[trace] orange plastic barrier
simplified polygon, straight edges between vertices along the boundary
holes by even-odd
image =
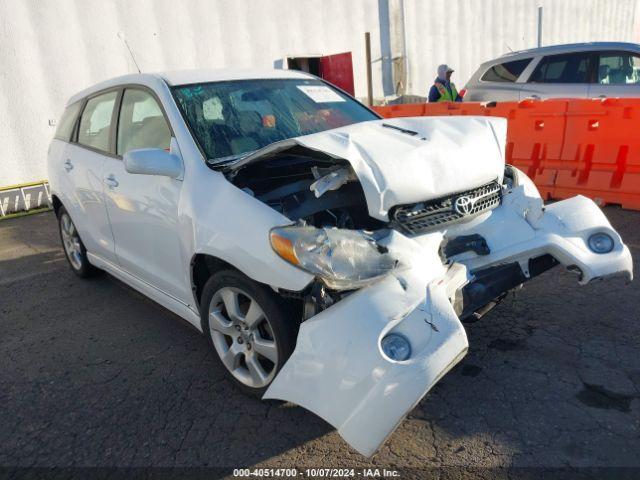
[[[567,113],[566,138],[561,155],[554,193],[554,198],[565,198],[578,194],[588,195],[603,204],[612,203],[620,204],[625,208],[640,209],[640,136],[638,132],[640,113],[640,99],[597,99],[569,102]]]
[[[376,112],[385,118],[421,116],[436,116],[459,115],[484,115],[484,107],[479,103],[460,103],[441,102],[437,103],[406,104],[372,107]]]
[[[588,196],[602,204],[612,203],[621,205],[625,208],[640,209],[640,136],[636,132],[640,115],[640,99],[553,99],[540,101],[526,100],[518,102],[480,103],[442,103],[399,105],[374,107],[384,118],[413,116],[480,115],[504,117],[508,119],[506,154],[507,161],[521,169],[535,182],[544,198],[565,198],[578,194]]]
[[[560,157],[562,151],[565,135],[567,101],[561,100],[556,100],[549,102],[524,101],[520,102],[505,102],[492,107],[486,107],[486,115],[501,116],[508,119],[508,125],[506,155],[507,161],[524,171],[536,184],[543,198],[549,199],[553,197],[555,179],[557,172],[557,161]]]

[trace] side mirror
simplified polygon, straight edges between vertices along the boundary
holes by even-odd
[[[183,177],[183,163],[181,157],[162,149],[156,148],[144,148],[127,151],[123,158],[124,166],[126,171],[133,174],[140,174],[164,176],[181,180]]]

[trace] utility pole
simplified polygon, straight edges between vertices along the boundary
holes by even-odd
[[[405,9],[404,0],[389,0],[388,9],[389,27],[390,47],[392,71],[393,89],[393,93],[400,96],[408,93],[408,69],[407,44],[405,18]]]
[[[542,32],[543,12],[543,7],[541,6],[539,7],[538,8],[538,29],[537,46],[540,47],[542,46]]]
[[[371,58],[371,49],[370,32],[365,32],[365,42],[366,64],[366,70],[367,92],[367,102],[369,106],[373,105],[372,77]]]

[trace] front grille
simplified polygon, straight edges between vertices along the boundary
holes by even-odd
[[[414,204],[397,206],[390,213],[392,222],[406,232],[412,234],[416,234],[439,228],[449,224],[464,221],[498,206],[501,201],[501,185],[495,181],[481,187],[442,198]]]

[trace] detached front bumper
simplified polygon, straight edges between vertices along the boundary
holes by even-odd
[[[467,281],[467,269],[460,265],[445,270],[436,251],[443,235],[436,233],[430,240],[435,247],[413,257],[415,266],[399,272],[355,293],[303,323],[300,328],[295,351],[268,389],[264,397],[291,401],[315,413],[334,426],[345,440],[363,455],[372,455],[408,413],[440,378],[450,370],[466,353],[468,344],[464,329],[453,309],[451,298]],[[407,361],[395,361],[388,358],[381,349],[381,340],[391,332],[401,334],[411,342],[412,355]],[[411,241],[395,233],[390,248],[400,249]],[[415,247],[407,246],[406,251],[415,251]]]
[[[620,273],[632,278],[632,262],[630,252],[598,207],[585,197],[576,197],[543,208],[540,198],[522,185],[505,194],[502,205],[483,217],[447,230],[446,237],[474,234],[482,236],[491,250],[487,255],[467,250],[451,258],[447,268],[438,253],[446,232],[437,232],[410,239],[394,231],[387,245],[405,267],[377,282],[350,295],[302,324],[295,350],[263,397],[291,401],[315,413],[334,426],[347,442],[364,455],[372,455],[414,406],[466,353],[468,346],[466,334],[453,306],[461,293],[481,282],[481,272],[511,265],[519,266],[524,279],[542,272],[530,268],[536,259],[549,258],[581,273],[579,283]],[[405,361],[393,361],[382,352],[381,341],[390,332],[402,334],[411,344],[412,355]],[[596,254],[589,249],[587,239],[594,232],[607,232],[614,240],[614,249],[608,254]]]

